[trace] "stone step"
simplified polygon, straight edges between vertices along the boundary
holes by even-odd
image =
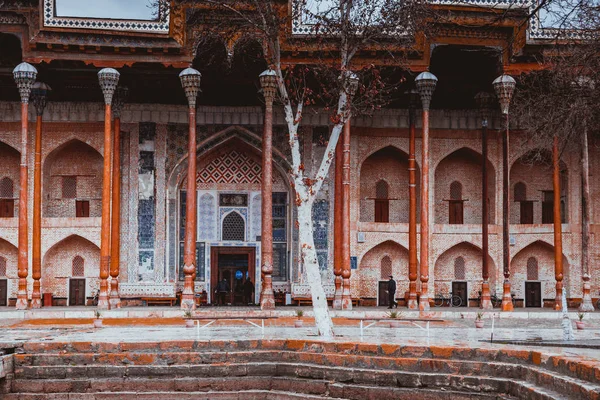
[[[128,343],[103,343],[81,342],[62,343],[56,342],[30,342],[23,345],[24,353],[62,354],[71,353],[100,354],[108,360],[112,357],[118,364],[119,353],[132,352],[149,355],[145,356],[138,356],[137,364],[145,357],[153,362],[163,360],[168,364],[170,355],[179,352],[189,354],[189,363],[198,363],[194,359],[205,357],[206,353],[252,352],[257,353],[261,352],[314,353],[328,354],[332,357],[344,355],[368,358],[374,358],[379,362],[379,357],[387,357],[391,359],[406,358],[422,358],[436,360],[455,360],[491,362],[502,362],[517,365],[529,365],[538,366],[557,373],[600,384],[600,364],[594,361],[587,361],[580,358],[554,355],[548,356],[537,350],[499,349],[490,349],[443,346],[414,346],[382,344],[332,342],[323,342],[292,339],[288,340],[256,340],[224,341],[217,340],[205,341],[183,341]]]
[[[566,395],[579,394],[588,398],[594,398],[599,391],[597,386],[581,380],[554,373],[537,367],[499,363],[489,363],[474,361],[439,360],[425,359],[396,359],[388,357],[363,357],[348,355],[338,355],[286,352],[269,353],[238,352],[234,353],[206,353],[202,360],[207,364],[187,364],[198,360],[188,357],[190,353],[171,353],[169,357],[162,362],[146,353],[113,353],[106,359],[105,355],[81,354],[59,355],[16,355],[15,377],[19,379],[53,379],[107,377],[185,377],[208,376],[273,376],[277,375],[296,376],[316,379],[353,380],[364,381],[363,376],[385,380],[387,376],[402,373],[407,377],[416,377],[425,373],[444,373],[448,375],[456,374],[479,377],[488,376],[530,381],[542,387],[548,387]],[[252,362],[243,362],[247,360],[266,358],[272,360],[279,355],[286,361]],[[113,365],[117,361],[130,363],[139,362],[143,365]],[[356,368],[351,365],[359,365],[366,368]]]
[[[222,391],[230,389],[233,384],[238,390],[284,390],[309,394],[321,394],[331,392],[330,385],[335,384],[338,391],[346,392],[353,386],[368,387],[369,396],[374,392],[399,388],[414,390],[450,390],[464,394],[477,394],[491,396],[504,393],[515,394],[528,393],[529,398],[570,398],[583,399],[594,398],[574,392],[573,396],[558,393],[553,397],[547,397],[547,393],[554,393],[527,382],[491,377],[481,377],[395,371],[376,371],[382,373],[369,375],[368,370],[362,370],[359,376],[341,369],[331,372],[327,367],[313,373],[306,370],[295,375],[293,373],[277,376],[231,376],[227,378],[220,376],[209,378],[189,377],[185,378],[161,377],[150,378],[139,376],[119,378],[101,378],[94,376],[85,379],[72,377],[67,379],[36,379],[30,380],[16,379],[12,381],[11,393],[80,393],[129,391],[142,392],[162,390],[188,392],[202,390]],[[320,375],[316,379],[307,375]],[[340,397],[348,397],[347,393]]]

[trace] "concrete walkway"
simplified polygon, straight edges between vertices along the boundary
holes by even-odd
[[[36,310],[16,310],[12,308],[0,308],[0,320],[49,319],[65,319],[94,318],[95,307],[50,307]],[[313,316],[312,307],[298,307],[292,306],[280,307],[272,311],[261,311],[259,307],[206,306],[197,309],[196,313],[205,316],[263,316],[294,317],[299,309],[303,310],[305,316],[309,317]],[[178,307],[128,307],[115,310],[102,311],[103,318],[178,318],[182,316],[182,310]],[[401,318],[469,319],[474,319],[481,309],[464,307],[458,308],[443,307],[437,308],[433,307],[429,312],[423,313],[402,308],[394,309]],[[484,312],[484,318],[507,319],[562,319],[562,313],[549,309],[531,309],[521,308],[511,312],[502,312],[498,309]],[[390,310],[384,307],[355,307],[352,311],[330,310],[332,318],[379,318],[387,316]],[[600,320],[600,312],[586,313],[585,320]],[[577,309],[571,309],[568,314],[573,321],[577,318]]]

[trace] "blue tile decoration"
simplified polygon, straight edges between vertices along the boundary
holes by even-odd
[[[145,183],[138,194],[138,231],[140,276],[142,280],[151,279],[150,273],[154,271],[155,224],[156,209],[155,182],[155,164],[154,143],[156,135],[156,123],[139,123],[139,142],[140,146],[138,170],[140,182]]]
[[[328,270],[328,235],[329,213],[329,201],[322,199],[314,202],[312,211],[313,219],[313,232],[315,248],[319,262],[319,266],[320,270]]]

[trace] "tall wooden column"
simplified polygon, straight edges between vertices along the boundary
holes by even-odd
[[[342,292],[342,309],[347,310],[352,310],[352,302],[350,288],[351,267],[350,260],[350,119],[345,124],[343,130],[343,160],[342,191],[342,246],[341,250],[342,258],[342,283],[343,287]]]
[[[488,135],[487,130],[488,122],[486,117],[482,121],[482,165],[481,169],[482,173],[482,221],[481,219],[482,228],[482,288],[480,309],[492,309],[493,307],[491,300],[489,284],[489,220],[488,185],[488,171],[487,167],[488,153]]]
[[[104,95],[105,103],[104,136],[104,151],[103,170],[102,193],[101,234],[100,261],[100,288],[98,300],[98,309],[110,309],[109,301],[108,281],[110,265],[110,248],[111,220],[110,216],[111,210],[111,171],[112,149],[112,121],[111,106],[113,97],[120,75],[117,71],[111,68],[105,68],[98,72],[99,82]]]
[[[120,205],[121,187],[120,182],[121,178],[120,167],[120,116],[127,91],[124,87],[117,88],[113,104],[114,126],[113,155],[112,176],[112,212],[111,237],[110,288],[109,303],[111,308],[121,308],[121,302],[119,292],[119,284],[118,280],[120,272],[120,222],[121,218]]]
[[[341,309],[342,307],[342,259],[342,222],[343,218],[342,199],[343,151],[343,136],[338,139],[335,157],[335,185],[334,189],[335,193],[334,198],[334,262],[335,290],[333,304],[333,309]]]
[[[419,309],[422,311],[427,311],[431,308],[429,302],[430,298],[428,289],[429,273],[429,244],[430,240],[429,235],[429,107],[437,81],[437,77],[429,72],[423,72],[416,77],[415,83],[420,94],[423,109],[422,118],[422,157],[421,180],[421,193],[420,248],[420,266],[421,294],[419,300]]]
[[[503,269],[504,281],[503,286],[502,311],[513,311],[514,308],[512,302],[510,278],[510,229],[510,216],[509,195],[510,191],[509,170],[509,119],[508,112],[505,116],[505,122],[506,128],[503,137],[502,144],[503,166],[503,204],[502,208],[503,212],[503,233],[502,237],[503,241]]]
[[[560,171],[560,159],[558,137],[554,135],[553,142],[553,198],[554,202],[553,206],[554,242],[555,264],[556,294],[554,309],[557,310],[562,310],[563,276],[562,238],[561,202]]]
[[[415,131],[416,107],[418,93],[412,90],[409,94],[410,98],[409,113],[409,157],[408,161],[409,179],[409,238],[408,242],[409,246],[409,294],[407,307],[414,310],[418,309],[417,290],[418,267],[417,248],[417,231],[416,227],[417,219],[417,204],[416,181],[416,135]]]
[[[196,308],[194,294],[194,285],[196,266],[197,210],[196,204],[197,196],[196,169],[196,101],[200,86],[201,74],[196,70],[192,68],[187,68],[181,72],[179,76],[188,101],[189,122],[188,141],[188,157],[187,180],[186,203],[185,235],[184,240],[184,265],[183,270],[185,278],[181,301],[181,308],[192,310]]]
[[[590,263],[589,251],[590,233],[590,217],[589,213],[590,207],[590,193],[589,170],[589,157],[587,123],[585,124],[581,137],[581,146],[582,190],[582,266],[583,294],[582,301],[578,310],[582,312],[594,311],[594,307],[591,296],[590,271],[589,267]]]
[[[502,143],[503,171],[503,203],[502,207],[503,211],[503,268],[504,278],[502,304],[502,311],[513,311],[510,280],[510,218],[509,195],[510,190],[509,171],[509,107],[516,85],[516,81],[509,75],[504,74],[493,81],[493,86],[500,104],[501,111],[505,119],[505,130]]]
[[[16,305],[16,309],[27,309],[28,305],[27,279],[28,273],[28,163],[28,106],[31,89],[37,76],[37,71],[34,67],[27,63],[20,63],[13,71],[14,78],[19,90],[21,99],[21,152],[20,175],[19,210],[18,235],[18,289]]]
[[[32,244],[32,268],[33,288],[31,306],[33,308],[41,308],[42,304],[41,299],[41,287],[40,283],[41,275],[41,202],[42,198],[41,175],[41,158],[42,136],[42,119],[47,99],[47,94],[50,89],[49,86],[39,82],[35,82],[32,91],[32,100],[35,107],[37,116],[36,125],[34,168],[33,229]]]
[[[275,302],[272,283],[273,265],[273,241],[272,218],[272,185],[273,181],[272,164],[272,136],[273,114],[273,103],[277,88],[277,77],[275,71],[269,69],[260,74],[259,78],[263,90],[263,94],[265,101],[265,109],[262,148],[262,170],[261,193],[261,271],[263,280],[260,301],[261,309],[266,310],[270,310],[275,308]]]

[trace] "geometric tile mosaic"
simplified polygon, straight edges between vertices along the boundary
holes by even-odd
[[[213,160],[196,174],[198,183],[212,183],[259,184],[262,180],[262,170],[260,165],[246,154],[233,150],[229,152],[221,155]]]

